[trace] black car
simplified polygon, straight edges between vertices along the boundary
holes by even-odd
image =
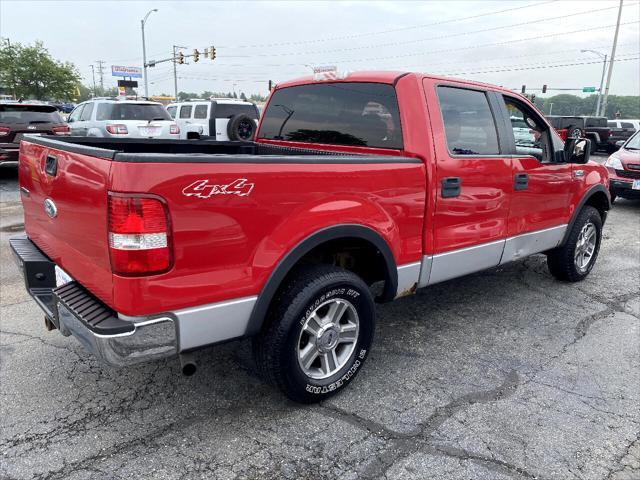
[[[0,165],[10,162],[14,163],[18,161],[19,144],[24,134],[69,135],[70,129],[54,105],[19,103],[0,103]]]

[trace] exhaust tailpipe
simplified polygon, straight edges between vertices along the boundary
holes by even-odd
[[[197,365],[194,358],[193,354],[186,353],[179,355],[180,362],[183,375],[187,376],[191,376],[195,373],[197,369]]]

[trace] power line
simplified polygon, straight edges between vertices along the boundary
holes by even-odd
[[[490,70],[468,71],[461,71],[442,73],[440,75],[466,75],[490,73],[495,73],[516,71],[542,69],[555,68],[574,66],[582,65],[599,64],[603,63],[599,60],[594,60],[594,61],[557,64],[541,64],[530,66],[523,65],[519,67],[514,67]],[[620,59],[617,61],[631,61],[640,59],[639,55],[631,58]]]
[[[482,29],[416,39],[383,43],[371,45],[363,45],[344,48],[333,49],[302,52],[292,52],[270,53],[247,55],[224,55],[225,58],[243,58],[266,57],[292,56],[301,55],[314,55],[336,53],[361,50],[366,50],[389,47],[393,47],[424,42],[434,40],[439,40],[490,32],[512,28],[526,26],[554,20],[564,20],[568,18],[585,15],[587,15],[619,8],[616,6],[612,7],[607,7],[595,10],[583,11],[556,17],[549,17],[517,23]],[[626,6],[638,5],[638,1],[636,3],[625,5]]]
[[[224,46],[220,48],[248,48],[271,47],[283,46],[300,45],[339,40],[347,40],[364,37],[410,30],[453,23],[495,15],[552,3],[559,1],[557,0],[550,0],[542,2],[495,11],[487,12],[466,17],[462,17],[425,24],[397,28],[385,30],[345,35],[312,39],[308,40],[268,43],[248,45]]]

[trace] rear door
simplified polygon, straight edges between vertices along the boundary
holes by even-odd
[[[435,85],[425,78],[425,87],[435,145],[437,193],[433,229],[434,246],[429,283],[434,283],[491,267],[499,264],[507,231],[507,223],[511,190],[511,160],[499,139],[492,97],[482,89],[445,84]]]
[[[191,119],[193,111],[193,104],[180,104],[177,108],[177,114],[175,120],[179,127],[181,132],[181,138],[186,139],[187,137],[188,128],[191,123]]]
[[[538,112],[519,98],[507,95],[495,94],[500,103],[504,124],[504,137],[508,145],[508,153],[513,155],[511,178],[512,195],[510,204],[507,234],[508,238],[502,260],[502,264],[533,253],[555,248],[564,235],[569,218],[569,205],[575,183],[582,178],[572,179],[572,165],[561,161],[562,157],[556,153],[563,148],[563,144],[546,123]],[[515,125],[528,125],[530,138],[524,137]]]

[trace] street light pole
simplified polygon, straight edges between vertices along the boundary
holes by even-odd
[[[145,33],[144,29],[146,21],[151,13],[159,11],[157,9],[153,9],[148,12],[141,21],[142,44],[143,50],[143,70],[145,89],[145,97],[149,97],[148,89],[147,66],[146,54]]]
[[[620,0],[617,22],[615,31],[613,44],[610,58],[606,84],[605,88],[604,97],[602,104],[602,112],[603,116],[606,116],[606,110],[610,84],[614,63],[618,37],[619,30],[620,26],[621,16],[623,4],[623,0]]]
[[[598,90],[597,103],[595,115],[600,117],[600,109],[603,91],[604,78],[606,70],[607,60],[608,56],[599,52],[592,50],[586,49],[580,51],[583,53],[588,52],[593,53],[599,56],[604,59],[603,63],[603,67],[600,85]]]

